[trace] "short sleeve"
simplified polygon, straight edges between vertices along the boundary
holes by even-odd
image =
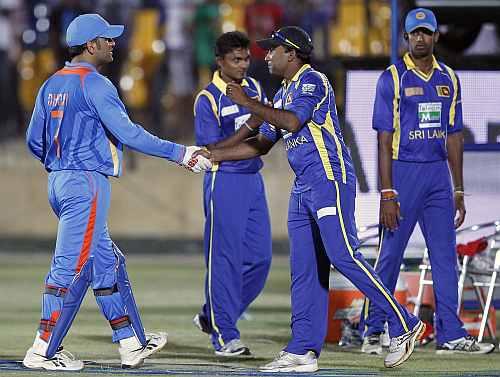
[[[394,110],[394,106],[398,106],[399,98],[395,90],[393,74],[390,67],[380,75],[377,84],[373,113],[372,124],[372,128],[378,131],[383,131],[394,132],[394,117],[400,115]],[[392,69],[397,76],[397,72],[394,65]]]
[[[447,132],[450,133],[458,132],[463,130],[462,100],[461,95],[461,86],[459,78],[455,72],[451,71],[451,76],[453,84],[453,97],[452,102],[450,106],[450,117]]]
[[[304,77],[300,81],[290,105],[286,106],[286,110],[293,112],[299,120],[301,125],[304,125],[311,117],[316,106],[325,99],[328,94],[328,80],[322,78],[319,73],[311,72],[304,74]]]
[[[194,106],[194,114],[195,132],[196,144],[199,146],[203,146],[215,143],[221,140],[222,136],[222,131],[216,111],[213,107],[208,95],[201,92],[196,98]]]

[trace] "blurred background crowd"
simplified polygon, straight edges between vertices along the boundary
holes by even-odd
[[[252,41],[268,36],[271,32],[285,25],[297,25],[308,31],[314,40],[314,63],[329,75],[337,92],[339,112],[343,110],[344,75],[346,68],[382,68],[389,63],[391,30],[391,0],[110,0],[0,0],[0,141],[23,136],[28,122],[38,88],[47,77],[64,64],[66,59],[65,30],[73,18],[82,13],[98,12],[111,23],[126,25],[125,34],[118,39],[114,52],[115,62],[107,67],[105,72],[119,89],[133,119],[157,135],[175,140],[192,139],[192,106],[195,94],[210,81],[214,65],[213,45],[220,33],[237,29],[246,32]],[[482,1],[483,8],[460,9],[460,1],[443,0],[439,1],[420,1],[431,5],[437,15],[442,35],[437,52],[453,62],[469,57],[483,66],[495,65],[500,51],[498,17],[500,6],[496,1]],[[264,60],[265,52],[253,44],[251,48],[252,64],[249,73],[263,83],[268,96],[272,98],[279,81],[270,78]],[[421,5],[418,1],[399,0],[399,21],[408,9]]]

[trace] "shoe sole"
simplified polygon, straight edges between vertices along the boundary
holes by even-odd
[[[84,369],[84,365],[80,368],[47,368],[45,367],[27,363],[26,364],[23,360],[22,364],[24,367],[32,370],[49,371],[57,371],[64,372],[66,371],[70,372],[75,371],[79,371]]]
[[[124,369],[133,369],[138,368],[144,364],[144,360],[150,356],[158,352],[162,349],[164,348],[167,343],[167,334],[165,334],[165,338],[164,342],[160,343],[155,349],[151,350],[147,353],[146,353],[142,356],[141,357],[137,363],[131,364],[121,364],[121,368]]]
[[[411,355],[413,352],[415,346],[415,342],[420,339],[423,335],[425,331],[426,327],[425,323],[421,322],[420,323],[420,329],[417,329],[414,336],[412,336],[409,343],[409,347],[403,355],[401,359],[397,361],[393,364],[387,364],[384,360],[384,364],[386,368],[393,368],[400,365],[406,361]]]
[[[248,348],[243,348],[243,349],[235,351],[236,352],[228,353],[219,351],[215,351],[215,355],[225,357],[243,356],[247,356],[251,355],[250,349]]]
[[[316,364],[298,365],[300,366],[288,367],[271,369],[259,368],[259,372],[278,373],[301,372],[315,372],[320,369],[319,368],[317,364],[316,362]]]
[[[467,351],[451,350],[436,350],[436,354],[441,355],[460,354],[465,355],[463,354],[472,355],[482,355],[491,353],[495,350],[495,346],[493,344],[490,349],[482,351],[476,352]]]

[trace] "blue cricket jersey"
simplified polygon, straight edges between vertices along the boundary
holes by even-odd
[[[274,97],[274,107],[291,111],[297,116],[302,126],[297,132],[291,133],[285,130],[280,130],[267,123],[262,124],[259,132],[274,143],[282,137],[290,165],[296,176],[293,192],[302,192],[308,190],[313,183],[324,179],[332,181],[336,180],[348,185],[355,185],[355,176],[351,158],[342,136],[337,113],[333,88],[325,75],[315,70],[305,63],[289,82],[284,81],[281,87]]]
[[[108,176],[120,177],[122,170],[123,144],[132,149],[146,154],[160,157],[179,162],[184,155],[185,147],[159,138],[147,132],[140,126],[131,121],[114,85],[104,76],[97,72],[93,65],[85,63],[66,63],[65,67],[54,74],[40,88],[26,137],[29,149],[44,165],[48,171],[67,170],[77,170],[96,171]]]
[[[196,145],[203,146],[219,142],[231,136],[250,118],[250,114],[247,109],[234,103],[230,98],[225,95],[227,85],[220,76],[219,71],[215,71],[212,82],[196,96],[194,107]],[[214,167],[219,171],[233,173],[254,173],[259,171],[264,164],[259,156],[254,158],[236,161],[224,161]],[[257,99],[263,103],[268,102],[259,83],[254,79],[250,77],[246,77],[242,82],[242,86],[247,95],[254,99]]]
[[[378,81],[377,85],[373,116],[373,128],[378,131],[384,131],[393,132],[393,159],[402,161],[421,162],[429,162],[447,159],[446,142],[447,134],[463,130],[461,94],[459,79],[453,70],[433,57],[433,70],[427,75],[420,71],[407,53],[403,58],[383,72]]]

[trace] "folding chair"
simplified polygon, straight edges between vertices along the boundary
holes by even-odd
[[[462,306],[464,289],[468,280],[473,289],[482,311],[482,318],[478,337],[478,341],[481,342],[484,336],[485,329],[487,328],[490,336],[493,338],[494,330],[490,321],[488,321],[488,316],[493,299],[493,295],[496,287],[500,285],[496,282],[500,268],[500,220],[474,225],[457,231],[457,236],[487,230],[493,228],[493,232],[476,240],[472,241],[465,245],[459,245],[457,248],[457,253],[463,256],[462,263],[457,258],[460,274],[458,284],[458,296],[459,300],[458,311],[459,314]],[[418,315],[420,311],[424,294],[425,287],[433,284],[432,279],[426,276],[431,270],[427,247],[424,252],[424,257],[422,263],[419,267],[420,271],[419,288],[414,309],[414,314]],[[471,269],[470,265],[475,255],[485,250],[494,254],[494,263],[492,268],[487,268],[481,271]],[[484,287],[488,289],[487,294],[485,299],[483,291]],[[487,277],[486,281],[483,277]]]

